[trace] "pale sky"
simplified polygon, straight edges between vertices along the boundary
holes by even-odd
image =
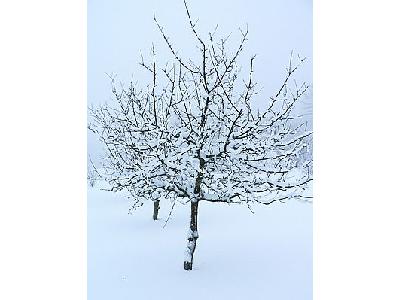
[[[194,48],[194,41],[188,26],[183,0],[152,0],[148,1],[126,0],[88,0],[88,105],[110,101],[110,80],[105,73],[116,73],[120,81],[128,82],[133,78],[139,81],[143,73],[139,67],[140,55],[148,56],[153,42],[157,51],[157,59],[163,61],[172,58],[157,29],[153,19],[154,14],[162,25],[181,55],[187,57],[199,54]],[[255,65],[255,78],[263,89],[260,97],[255,101],[260,101],[269,97],[280,86],[291,51],[307,57],[307,62],[296,76],[296,80],[312,83],[312,0],[193,0],[188,3],[193,18],[198,20],[198,29],[204,36],[218,24],[218,32],[223,35],[232,34],[231,41],[233,48],[239,40],[239,27],[249,26],[249,40],[240,61],[245,69],[252,54],[257,54]],[[95,138],[89,133],[88,138],[88,152],[94,154],[98,152]],[[311,95],[305,105],[307,111],[312,112]]]

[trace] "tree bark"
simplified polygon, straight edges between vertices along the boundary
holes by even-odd
[[[156,200],[155,202],[154,200],[153,207],[153,220],[157,220],[158,219],[158,215],[159,207],[160,200]]]
[[[191,202],[191,210],[190,227],[188,235],[188,241],[186,251],[186,257],[184,263],[184,269],[187,270],[192,270],[193,262],[193,258],[196,247],[196,243],[199,236],[198,233],[197,225],[198,213],[198,201],[194,202]]]

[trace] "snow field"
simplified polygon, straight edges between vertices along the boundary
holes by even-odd
[[[169,203],[161,203],[158,221],[152,221],[152,203],[147,203],[129,216],[128,211],[130,205],[129,200],[121,194],[101,191],[97,185],[93,188],[88,187],[88,300],[142,300],[219,299],[244,299],[301,300],[312,299],[312,204],[292,200],[286,204],[276,203],[269,206],[253,205],[254,215],[243,205],[200,202],[199,207],[199,237],[194,258],[194,268],[191,272],[183,270],[183,264],[191,205],[176,205],[168,224],[162,228],[169,213]]]

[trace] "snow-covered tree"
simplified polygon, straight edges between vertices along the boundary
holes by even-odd
[[[312,156],[307,154],[312,142],[312,134],[301,120],[292,113],[294,107],[310,87],[305,83],[298,85],[292,78],[305,58],[291,58],[282,84],[273,96],[266,98],[263,109],[255,109],[252,104],[255,97],[261,97],[257,92],[254,71],[255,55],[249,59],[249,72],[241,82],[238,59],[247,40],[248,29],[241,31],[241,39],[233,53],[227,49],[227,38],[217,39],[215,32],[209,34],[207,38],[201,37],[185,3],[189,23],[199,50],[198,60],[185,59],[179,55],[162,26],[154,19],[157,26],[172,55],[172,62],[161,69],[155,59],[149,64],[142,59],[141,65],[152,75],[152,80],[146,89],[139,89],[132,82],[128,88],[113,86],[113,92],[117,105],[91,108],[92,121],[89,128],[99,136],[107,152],[103,165],[103,176],[111,186],[111,191],[128,190],[135,201],[135,206],[140,206],[145,201],[153,201],[158,204],[160,200],[177,201],[190,204],[191,210],[184,270],[191,270],[197,241],[199,237],[197,224],[199,203],[203,201],[215,203],[235,203],[250,206],[252,202],[266,205],[291,199],[308,199],[306,191],[312,179]]]

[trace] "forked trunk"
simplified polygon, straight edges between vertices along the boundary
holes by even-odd
[[[184,263],[184,269],[187,270],[192,270],[193,262],[193,258],[196,247],[196,242],[199,236],[198,233],[197,225],[198,211],[198,201],[194,202],[191,202],[191,208],[190,229],[188,235],[188,241],[186,251],[186,255]]]
[[[158,215],[160,200],[156,200],[155,202],[154,200],[153,207],[153,220],[157,220],[158,219]]]

